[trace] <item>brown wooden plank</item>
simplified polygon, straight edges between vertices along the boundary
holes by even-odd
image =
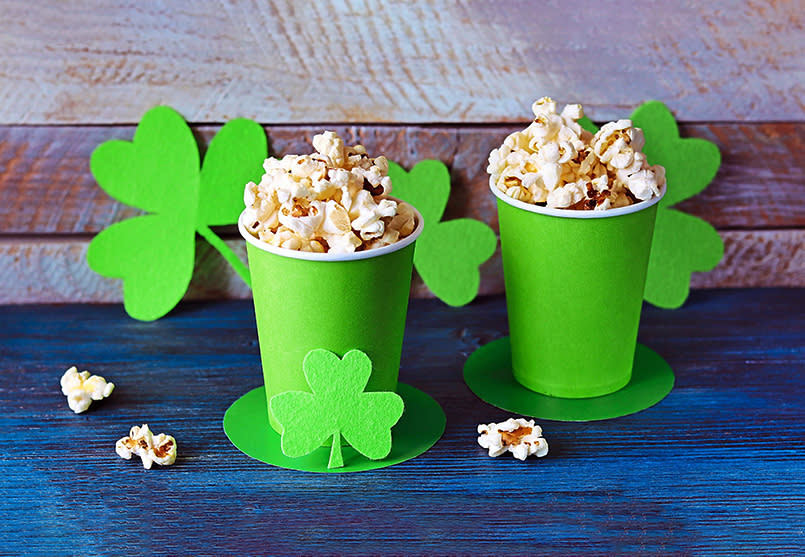
[[[155,104],[171,104],[192,122],[220,122],[239,116],[275,123],[318,122],[502,122],[522,119],[534,98],[550,93],[561,102],[584,102],[594,120],[609,120],[623,115],[645,100],[656,98],[665,101],[685,121],[803,119],[802,7],[800,2],[714,0],[709,2],[553,2],[454,0],[388,3],[377,0],[328,2],[205,0],[191,2],[39,1],[33,13],[29,0],[4,0],[0,22],[0,123],[132,123]]]
[[[96,145],[110,139],[131,139],[135,130],[132,126],[46,127],[0,126],[0,232],[8,234],[61,234],[94,233],[113,223],[138,213],[135,209],[120,205],[99,189],[89,171],[89,158]],[[723,164],[715,180],[702,194],[679,205],[680,209],[706,219],[719,228],[784,228],[805,226],[805,205],[802,192],[805,175],[805,123],[728,124],[687,124],[681,129],[683,137],[701,137],[715,142],[722,151]],[[316,126],[270,126],[266,128],[274,153],[310,153],[312,135],[326,128],[338,130],[349,142],[363,142],[372,153],[384,153],[408,169],[419,160],[430,158],[442,160],[452,169],[453,192],[445,217],[471,216],[496,225],[496,209],[487,185],[486,158],[508,133],[522,126],[487,127],[471,126],[450,127],[392,126]],[[206,144],[219,128],[215,125],[194,128],[202,144]]]
[[[776,286],[797,287],[805,287],[805,230],[792,230],[740,231],[721,232],[725,247],[725,253],[723,259],[715,269],[706,273],[694,273],[691,283],[693,288],[738,287],[772,287]]]
[[[88,240],[0,239],[0,304],[55,302],[118,302],[122,300],[121,281],[102,277],[89,270],[85,260]],[[691,282],[694,288],[774,286],[805,287],[805,230],[740,231],[721,231],[725,244],[725,257],[719,266],[710,273],[695,273]],[[199,241],[195,274],[186,299],[249,298],[250,291],[225,261],[203,241]],[[502,268],[499,252],[482,267],[481,294],[498,294],[504,292]],[[416,297],[427,297],[431,294],[416,276],[411,293]],[[245,261],[244,241],[230,238],[228,245]]]
[[[97,145],[109,139],[132,139],[135,127],[0,127],[0,233],[95,233],[112,223],[136,215],[139,211],[117,203],[98,187],[89,170],[90,155]]]

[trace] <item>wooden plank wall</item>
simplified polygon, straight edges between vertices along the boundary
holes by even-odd
[[[101,141],[131,137],[142,114],[157,103],[173,106],[189,120],[204,145],[227,119],[248,117],[264,123],[274,153],[309,152],[311,135],[330,128],[408,167],[425,158],[438,158],[450,166],[454,188],[445,218],[470,216],[498,226],[485,171],[487,153],[512,131],[526,125],[532,100],[548,93],[560,103],[581,101],[595,122],[626,116],[645,99],[664,100],[680,121],[683,136],[708,138],[720,147],[724,163],[708,190],[678,207],[715,225],[725,241],[726,257],[715,271],[693,275],[693,287],[760,286],[805,286],[805,37],[801,1],[662,2],[510,1],[409,2],[366,0],[331,2],[266,2],[225,1],[111,3],[0,0],[0,303],[121,300],[120,282],[95,275],[85,264],[86,248],[95,232],[138,211],[116,203],[97,187],[87,167],[91,152]],[[196,273],[188,298],[249,297],[249,292],[220,257],[200,240]],[[482,293],[502,292],[501,264],[498,255],[483,268]],[[243,245],[229,229],[222,232],[242,255]],[[421,283],[415,282],[414,293],[428,295]]]

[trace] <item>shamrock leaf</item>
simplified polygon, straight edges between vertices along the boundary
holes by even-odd
[[[100,187],[116,200],[151,213],[114,224],[97,235],[90,244],[87,254],[88,263],[93,270],[105,276],[123,279],[124,305],[130,316],[142,320],[155,320],[170,311],[182,298],[192,277],[195,255],[195,233],[202,235],[228,260],[248,285],[249,279],[248,268],[209,227],[236,223],[242,208],[243,188],[248,181],[258,179],[267,151],[267,141],[262,128],[251,120],[239,119],[227,123],[212,140],[201,168],[198,146],[191,130],[181,116],[170,107],[161,106],[150,110],[143,116],[131,142],[115,140],[102,143],[92,154],[90,168]]]
[[[650,101],[637,108],[631,117],[635,126],[642,128],[646,139],[644,151],[650,164],[659,164],[665,168],[668,187],[666,194],[659,204],[644,296],[646,300],[656,306],[671,309],[680,307],[688,297],[690,277],[693,271],[707,271],[715,267],[724,255],[723,242],[715,229],[702,219],[676,211],[670,211],[669,207],[702,191],[714,179],[721,162],[720,152],[715,144],[699,138],[680,138],[677,123],[668,108],[662,102]]]
[[[644,299],[655,306],[671,309],[680,307],[688,297],[691,272],[712,270],[724,255],[723,243],[717,231],[707,222],[697,217],[683,213],[670,207],[701,192],[715,177],[721,161],[720,152],[715,144],[699,138],[680,138],[677,123],[668,108],[660,101],[649,101],[637,108],[631,116],[634,126],[642,128],[646,141],[643,150],[650,164],[659,164],[666,169],[667,192],[659,204],[647,274]],[[579,123],[586,129],[594,133],[598,130],[586,116]]]
[[[144,215],[111,225],[96,236],[90,244],[87,255],[89,265],[95,272],[110,277],[123,278],[124,307],[129,315],[139,320],[148,321],[160,318],[179,302],[188,288],[194,269],[195,234],[192,227],[185,226],[183,222],[173,222],[162,215]],[[132,256],[127,254],[132,248],[137,249]]]
[[[670,110],[660,101],[649,101],[638,107],[631,116],[634,125],[643,129],[646,142],[643,150],[650,164],[659,164],[665,168],[667,181],[672,185],[660,203],[660,207],[670,207],[701,192],[714,179],[721,162],[720,152],[715,144],[706,140],[697,138],[680,138],[677,124]]]
[[[578,122],[582,128],[594,134],[598,131],[599,128],[585,115],[580,118]]]
[[[389,162],[389,175],[392,179],[394,195],[416,207],[423,214],[424,228],[417,242],[414,257],[415,268],[428,288],[440,299],[451,306],[461,306],[470,302],[477,294],[480,283],[479,266],[492,256],[498,242],[493,230],[484,223],[473,219],[463,218],[440,222],[446,207],[450,192],[450,177],[446,166],[438,160],[425,160],[419,162],[408,172],[395,163]]]
[[[656,306],[671,309],[681,306],[688,296],[692,270],[708,270],[714,267],[723,255],[723,244],[716,230],[707,222],[697,217],[676,210],[659,207],[648,267],[647,281],[644,296],[645,300]],[[662,255],[655,258],[655,253]]]
[[[284,454],[291,457],[298,457],[311,453],[332,436],[332,444],[328,468],[335,468],[344,466],[341,448],[341,437],[356,450],[372,460],[384,459],[391,451],[391,429],[402,416],[404,406],[402,398],[394,392],[363,392],[372,372],[372,363],[368,356],[360,350],[351,350],[340,360],[336,354],[323,349],[314,349],[307,354],[303,362],[303,371],[312,392],[288,391],[274,395],[269,401],[271,412],[282,427],[281,447]]]

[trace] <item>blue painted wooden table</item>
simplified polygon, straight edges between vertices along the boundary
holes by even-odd
[[[242,455],[228,441],[220,425],[225,410],[238,396],[261,383],[255,325],[250,302],[186,303],[157,323],[139,323],[127,317],[119,305],[0,306],[0,401],[0,517],[0,553],[96,554],[357,553],[561,554],[630,552],[805,554],[805,290],[697,290],[682,309],[671,311],[645,307],[639,340],[663,355],[676,371],[676,387],[662,403],[639,414],[595,423],[541,422],[551,450],[547,458],[522,462],[506,457],[491,459],[476,443],[476,424],[505,419],[509,415],[477,400],[461,380],[464,361],[475,348],[507,333],[503,298],[482,298],[465,308],[450,308],[433,299],[411,301],[400,379],[432,394],[444,407],[448,421],[444,438],[430,451],[412,461],[378,471],[355,474],[316,475],[271,467]],[[175,466],[144,470],[138,460],[124,461],[115,455],[114,442],[142,422],[175,436],[181,451]],[[116,382],[113,397],[75,416],[58,388],[61,373],[73,363]]]

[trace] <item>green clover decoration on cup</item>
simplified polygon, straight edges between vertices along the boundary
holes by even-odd
[[[288,391],[276,394],[270,400],[270,409],[282,427],[281,446],[283,453],[290,457],[304,456],[318,449],[328,438],[332,441],[328,469],[344,467],[341,445],[342,438],[358,452],[372,460],[384,459],[390,453],[392,446],[391,428],[398,422],[404,411],[404,400],[394,392],[364,392],[372,372],[372,363],[368,355],[357,349],[349,350],[341,360],[335,353],[322,349],[315,349],[307,353],[302,365],[305,377],[312,392]]]

